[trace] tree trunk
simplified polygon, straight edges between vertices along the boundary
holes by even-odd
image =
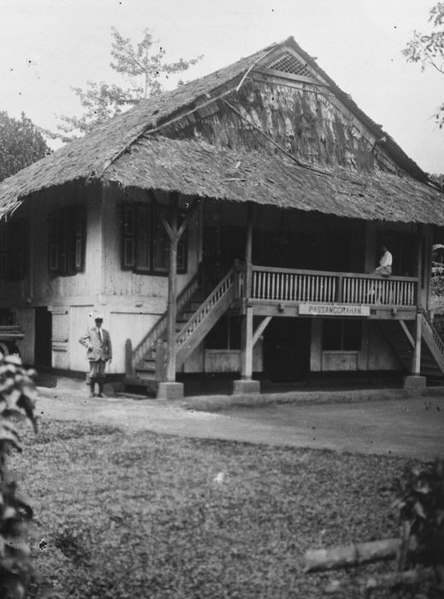
[[[309,550],[305,553],[305,572],[312,572],[336,569],[372,562],[394,559],[398,553],[401,547],[401,540],[396,538],[353,544],[329,549]],[[415,549],[415,541],[411,538],[409,552]]]

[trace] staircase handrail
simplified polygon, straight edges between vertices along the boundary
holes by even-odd
[[[424,328],[428,330],[429,335],[432,337],[437,349],[444,359],[444,342],[438,332],[434,326],[425,310],[422,310]]]
[[[167,311],[165,311],[156,322],[153,326],[139,343],[133,351],[132,356],[132,362],[133,368],[139,363],[150,349],[154,349],[156,343],[166,330],[167,324]],[[190,300],[199,287],[201,273],[198,271],[180,293],[177,297],[177,313],[179,313]]]
[[[225,295],[230,289],[232,290],[234,286],[234,270],[232,267],[228,272],[213,290],[196,311],[184,325],[176,336],[176,345],[178,351],[210,312],[212,309]]]

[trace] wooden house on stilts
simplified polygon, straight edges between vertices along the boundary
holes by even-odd
[[[103,312],[115,346],[112,373],[128,382],[140,384],[164,397],[180,397],[184,377],[222,373],[232,379],[234,392],[257,392],[261,378],[279,381],[304,380],[318,373],[404,373],[407,385],[422,385],[425,377],[443,377],[444,347],[430,320],[430,263],[434,229],[444,226],[444,197],[399,146],[353,102],[291,37],[212,74],[143,102],[0,184],[0,313],[10,309],[26,334],[20,348],[25,363],[63,371],[85,371],[85,353],[78,340],[95,311]],[[380,245],[388,246],[393,256],[393,274],[385,278],[374,274]]]

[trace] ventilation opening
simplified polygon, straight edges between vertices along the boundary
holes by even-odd
[[[280,71],[291,74],[295,75],[299,75],[307,77],[311,77],[311,74],[303,63],[294,56],[293,54],[287,53],[267,65],[267,68]]]

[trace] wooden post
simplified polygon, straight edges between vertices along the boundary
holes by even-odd
[[[253,368],[253,308],[250,301],[252,293],[252,284],[253,280],[252,261],[253,227],[253,205],[249,203],[247,211],[246,245],[245,250],[246,275],[244,296],[243,300],[245,313],[243,319],[241,335],[242,337],[241,362],[241,381],[234,381],[233,393],[258,393],[260,390],[260,382],[252,380]]]
[[[248,203],[247,210],[247,218],[246,239],[245,252],[246,274],[245,297],[245,315],[243,320],[242,333],[242,351],[241,378],[244,380],[251,380],[253,369],[253,308],[249,304],[249,299],[252,294],[252,255],[253,233],[253,205]]]
[[[423,270],[423,264],[424,260],[423,251],[424,250],[423,243],[423,230],[424,230],[422,225],[418,225],[417,248],[417,275],[418,279],[417,296],[417,305],[422,307],[423,301],[423,285],[422,287],[424,277]]]
[[[177,262],[178,244],[188,225],[190,219],[196,210],[197,204],[196,199],[192,204],[187,214],[179,228],[179,221],[178,196],[177,192],[172,192],[170,198],[170,218],[169,222],[160,210],[159,217],[165,229],[170,241],[169,256],[168,283],[167,318],[167,356],[166,379],[169,382],[174,382],[176,377],[176,342],[177,294]],[[158,204],[153,192],[150,196],[154,203]]]
[[[253,234],[253,205],[248,203],[247,212],[247,218],[246,241],[245,253],[246,273],[245,298],[247,299],[251,297],[252,293],[253,272],[252,271],[252,256]]]
[[[412,369],[412,374],[416,376],[420,376],[421,354],[422,326],[422,282],[423,248],[422,239],[423,229],[422,225],[418,225],[417,250],[417,274],[418,278],[417,297],[417,308],[415,334],[415,342]]]
[[[420,376],[421,356],[422,327],[422,310],[418,306],[416,317],[416,322],[415,343],[413,359],[412,370],[412,374],[416,376]]]
[[[167,347],[166,382],[159,383],[158,397],[169,399],[176,398],[183,396],[183,385],[176,382],[176,330],[177,308],[177,262],[178,244],[188,225],[189,221],[197,206],[197,201],[194,201],[189,211],[187,216],[179,227],[179,218],[178,193],[172,192],[170,198],[170,218],[169,222],[160,210],[159,216],[170,240],[169,255],[168,286],[167,315]],[[151,194],[153,201],[157,203],[154,194]]]
[[[253,308],[247,305],[245,317],[243,318],[242,331],[241,374],[241,378],[244,380],[251,380],[253,372]]]
[[[177,272],[178,224],[178,215],[177,196],[172,199],[171,206],[170,225],[172,233],[170,240],[168,283],[167,323],[167,363],[166,378],[167,382],[174,382],[176,379],[176,329],[177,307],[176,301],[177,295]]]

